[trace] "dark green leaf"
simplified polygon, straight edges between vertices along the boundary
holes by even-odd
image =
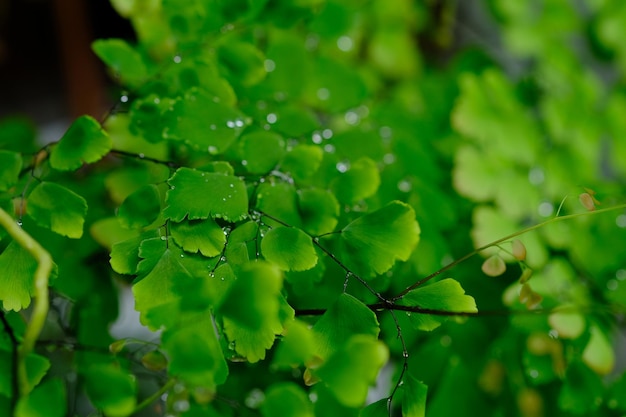
[[[250,43],[232,40],[228,40],[217,48],[217,53],[220,63],[227,73],[227,77],[233,82],[245,86],[251,86],[259,83],[265,78],[266,72],[264,64],[265,58],[262,52]]]
[[[75,120],[61,139],[51,151],[50,159],[50,163],[53,168],[64,171],[69,170],[75,170],[79,168],[84,164],[92,163],[98,161],[110,151],[112,146],[112,142],[107,132],[103,130],[98,122],[90,116],[82,116]]]
[[[68,237],[77,239],[81,237],[83,233],[83,226],[87,210],[87,204],[85,199],[66,188],[55,183],[47,182],[40,182],[33,190],[28,198],[27,211],[28,215],[36,221],[40,226],[48,228],[54,232]]]
[[[180,222],[186,217],[190,220],[213,218],[221,218],[227,221],[235,222],[244,218],[248,211],[248,198],[245,185],[240,178],[228,175],[199,171],[187,168],[179,168],[169,181],[170,189],[167,193],[166,198],[167,207],[163,210],[163,214],[176,222]]]
[[[22,166],[22,159],[18,153],[8,151],[0,150],[0,191],[6,191],[18,181],[18,177]]]
[[[283,270],[288,271],[304,271],[312,268],[318,263],[318,258],[312,243],[312,238],[299,229],[290,227],[275,227],[267,232],[261,242],[261,250],[264,257],[269,261],[277,265]]]
[[[116,365],[92,365],[85,374],[85,388],[91,402],[108,416],[113,417],[125,417],[130,416],[133,412],[137,402],[136,395],[137,389],[135,377],[124,371]]]
[[[66,400],[65,388],[62,381],[58,378],[54,378],[46,381],[37,387],[25,397],[21,398],[17,405],[15,412],[15,417],[62,417],[66,416],[66,409],[67,405]]]
[[[313,235],[320,235],[334,231],[338,221],[340,207],[334,195],[329,191],[316,188],[307,188],[298,192],[298,206],[303,225],[302,229]]]
[[[410,374],[405,374],[403,387],[402,408],[402,413],[403,417],[424,417],[426,414],[426,408],[427,392],[428,388],[425,384],[418,380]]]
[[[256,200],[256,208],[260,211],[273,217],[293,227],[301,227],[301,220],[298,212],[297,203],[297,194],[294,185],[282,182],[280,183],[268,183],[266,182],[259,185],[257,189]],[[270,226],[278,226],[282,225],[264,216],[263,221]]]
[[[129,229],[136,229],[148,226],[155,221],[159,214],[161,209],[158,188],[151,184],[143,186],[127,197],[119,208],[117,213],[118,219],[122,226]]]

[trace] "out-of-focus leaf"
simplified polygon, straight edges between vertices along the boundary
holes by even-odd
[[[50,163],[53,168],[64,171],[69,170],[75,170],[79,168],[84,164],[92,163],[98,161],[109,152],[112,146],[112,142],[107,132],[103,130],[98,122],[90,116],[82,116],[73,122],[56,146],[52,149],[50,157]]]
[[[83,233],[83,226],[87,210],[87,204],[84,198],[64,187],[55,183],[49,182],[40,182],[33,190],[28,198],[27,211],[28,215],[36,221],[40,226],[48,228],[54,232],[64,236],[77,239],[81,237]]]
[[[318,261],[317,255],[313,246],[311,237],[302,231],[296,228],[286,227],[275,227],[268,231],[261,242],[261,250],[265,259],[277,265],[283,270],[288,271],[302,271],[310,269],[314,267]]]

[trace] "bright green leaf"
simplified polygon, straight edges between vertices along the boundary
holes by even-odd
[[[351,164],[348,170],[342,173],[331,182],[330,187],[334,192],[339,201],[344,204],[352,204],[375,194],[381,183],[379,170],[375,162],[369,158],[364,157]]]
[[[18,153],[8,151],[0,150],[0,191],[6,191],[18,181],[18,177],[22,166],[22,159]]]
[[[228,367],[217,338],[217,334],[210,315],[204,312],[199,315],[190,315],[180,326],[167,331],[163,336],[163,347],[167,352],[170,360],[168,369],[170,374],[180,378],[191,386],[214,387],[225,382],[228,374]]]
[[[48,371],[51,365],[49,360],[42,356],[32,353],[26,357],[26,371],[28,378],[28,384],[31,389],[38,385]],[[0,394],[10,398],[13,394],[12,373],[13,357],[10,351],[0,350]]]
[[[137,266],[140,260],[139,257],[139,248],[142,241],[153,238],[158,238],[158,232],[154,230],[144,232],[144,233],[138,236],[113,244],[110,253],[110,264],[113,270],[114,271],[120,274],[132,275],[137,272]]]
[[[275,227],[268,231],[261,242],[261,250],[264,257],[269,261],[275,264],[284,271],[304,271],[312,268],[317,264],[318,260],[317,255],[313,246],[312,238],[299,229],[290,227]]]
[[[229,340],[233,343],[234,348],[237,353],[247,359],[248,362],[255,363],[261,360],[265,359],[266,350],[271,348],[274,343],[276,335],[282,333],[282,326],[276,317],[266,318],[262,327],[255,329],[241,325],[225,316],[224,319],[224,332]]]
[[[357,334],[350,338],[347,342],[331,355],[328,359],[315,373],[332,392],[340,403],[350,407],[357,407],[362,405],[366,398],[369,387],[375,382],[379,371],[388,360],[389,354],[387,347],[371,335]]]
[[[222,251],[226,242],[226,237],[221,227],[213,219],[206,219],[204,220],[187,220],[180,223],[172,223],[170,230],[172,236],[177,244],[182,247],[185,251],[195,253],[199,251],[206,257],[213,257],[219,255]]]
[[[219,312],[230,319],[238,325],[255,330],[265,327],[269,323],[275,322],[280,308],[279,297],[283,279],[281,271],[274,265],[262,262],[248,264],[237,273],[237,279],[233,284],[223,300],[219,308]]]
[[[15,417],[62,417],[66,416],[66,408],[67,406],[65,388],[63,383],[58,377],[47,381],[38,386],[31,392],[27,396],[20,399],[15,410]]]
[[[334,304],[329,307],[328,309],[316,323],[313,328],[316,340],[316,351],[317,355],[324,359],[329,357],[346,343],[354,334],[359,334],[377,337],[380,331],[379,324],[375,314],[359,300],[348,294],[342,293]]]
[[[142,187],[127,197],[119,208],[117,213],[118,219],[122,226],[129,229],[136,229],[148,226],[155,221],[159,214],[161,209],[158,188],[154,185],[150,184]]]
[[[341,238],[346,249],[345,253],[346,259],[342,259],[354,272],[366,277],[384,273],[392,267],[396,260],[407,261],[419,240],[420,229],[415,217],[414,210],[407,204],[398,201],[394,201],[374,212],[365,215],[355,220],[342,229]]]
[[[243,135],[240,139],[239,145],[239,149],[242,161],[248,172],[256,174],[266,174],[276,167],[278,163],[282,158],[285,152],[285,143],[283,137],[275,133],[260,130],[255,132]]]
[[[548,320],[549,324],[557,331],[560,338],[575,339],[579,337],[583,332],[585,330],[586,324],[584,316],[580,313],[575,311],[568,311],[568,306],[562,306],[556,310],[556,311],[549,315]]]
[[[591,337],[584,350],[582,358],[584,363],[591,369],[600,375],[607,375],[612,371],[615,365],[615,351],[610,341],[599,327],[593,324],[590,328]]]
[[[0,270],[3,272],[0,275],[0,298],[3,302],[3,308],[7,310],[19,311],[29,306],[34,290],[34,275],[37,268],[37,263],[31,254],[13,240],[0,255]]]
[[[136,397],[137,391],[136,380],[132,375],[124,371],[117,366],[101,364],[99,365],[94,365],[84,374],[85,378],[85,387],[88,397],[95,406],[103,411],[107,416],[114,417],[125,417],[130,416],[133,412],[137,401]]]
[[[447,278],[440,281],[427,285],[421,286],[412,290],[402,297],[398,302],[399,305],[407,306],[425,310],[453,312],[478,312],[474,298],[466,294],[457,280]]]
[[[239,177],[199,171],[184,167],[177,170],[168,182],[170,186],[166,196],[167,207],[163,210],[163,214],[176,222],[180,222],[186,217],[190,220],[213,218],[222,218],[227,221],[236,222],[246,217],[248,210],[248,197],[244,182]]]
[[[265,78],[266,72],[264,64],[265,58],[262,52],[250,43],[232,40],[228,40],[217,48],[217,55],[222,66],[227,72],[227,77],[233,82],[245,86],[251,86],[259,83]]]
[[[314,335],[310,327],[305,323],[299,320],[294,320],[286,324],[282,337],[277,345],[276,352],[273,358],[272,365],[280,369],[287,368],[295,368],[308,362],[313,356],[315,352],[315,342]]]
[[[140,54],[131,46],[125,41],[121,39],[101,39],[96,41],[92,44],[92,48],[98,57],[103,60],[112,71],[114,76],[120,79],[122,83],[132,87],[141,83],[147,77],[147,70]]]
[[[107,132],[103,130],[98,122],[90,116],[82,116],[75,120],[61,139],[51,151],[50,159],[50,163],[53,168],[64,171],[79,169],[84,164],[92,163],[98,161],[110,151],[112,146],[112,142]]]
[[[82,197],[68,189],[55,183],[47,182],[40,182],[33,190],[28,198],[27,211],[28,215],[36,221],[40,226],[48,228],[58,234],[72,238],[80,238],[83,233],[83,226],[87,210],[87,203]]]
[[[285,417],[314,417],[313,411],[309,400],[305,392],[297,385],[291,382],[284,382],[271,385],[265,394],[265,399],[261,406],[261,412],[264,417],[274,417],[278,416]]]

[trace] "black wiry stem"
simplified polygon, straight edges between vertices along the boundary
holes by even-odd
[[[3,327],[9,338],[11,343],[11,388],[12,394],[10,400],[10,406],[11,414],[12,416],[19,397],[19,395],[18,362],[19,364],[18,355],[19,343],[10,324],[6,318],[5,313],[1,308],[0,310],[0,321],[2,321]]]
[[[392,413],[392,405],[393,399],[398,389],[402,383],[405,374],[408,368],[408,361],[409,355],[407,347],[404,339],[402,333],[401,327],[396,316],[395,311],[390,309],[388,310],[392,317],[394,321],[397,331],[397,337],[400,341],[402,346],[402,353],[403,359],[402,368],[401,372],[393,389],[387,400],[388,417],[391,417]]]
[[[179,164],[172,161],[167,161],[154,158],[146,156],[140,153],[140,154],[119,150],[112,149],[109,153],[116,155],[123,156],[140,160],[150,162],[161,165],[164,165],[172,169],[180,168]]]

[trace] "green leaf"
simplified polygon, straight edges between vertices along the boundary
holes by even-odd
[[[112,142],[107,132],[103,130],[98,122],[90,116],[82,116],[75,120],[61,139],[53,148],[50,155],[50,163],[53,168],[63,171],[74,170],[79,168],[84,164],[92,163],[98,161],[110,151],[112,146]]]
[[[22,167],[22,157],[17,153],[9,151],[0,150],[0,173],[0,191],[6,191],[16,183],[17,183],[19,174]]]
[[[283,279],[281,271],[274,265],[263,262],[256,262],[244,266],[237,274],[237,279],[233,284],[223,300],[219,308],[219,312],[230,319],[238,325],[255,330],[265,327],[277,319],[280,306],[279,297]]]
[[[380,331],[379,324],[375,314],[364,304],[354,297],[346,293],[342,293],[334,304],[333,303],[312,328],[316,339],[316,352],[318,356],[324,359],[329,357],[344,345],[353,335],[357,334],[368,335],[373,337],[377,337]]]
[[[281,369],[288,368],[296,368],[301,365],[306,364],[313,356],[315,352],[315,342],[314,335],[311,329],[305,322],[296,319],[286,324],[282,337],[277,345],[275,354],[272,362],[272,366]]]
[[[96,41],[92,44],[92,48],[95,53],[112,71],[114,76],[120,79],[121,82],[131,87],[138,86],[147,76],[147,69],[140,54],[135,49],[122,39],[102,39]]]
[[[277,131],[282,133],[287,137],[300,137],[309,134],[320,127],[319,121],[316,115],[310,109],[288,104],[277,110],[277,119],[273,126]]]
[[[558,397],[558,404],[561,409],[576,415],[590,415],[592,411],[597,409],[601,402],[603,395],[603,384],[601,380],[595,373],[582,363],[578,362],[574,362],[569,365],[567,370],[565,379]]]
[[[135,377],[114,365],[99,364],[91,366],[85,374],[85,388],[88,396],[92,403],[98,408],[102,410],[105,415],[112,417],[126,417],[131,415],[134,411],[137,401],[136,399],[137,389]]]
[[[260,211],[279,220],[292,227],[301,227],[301,220],[298,212],[297,203],[297,194],[295,186],[292,184],[282,182],[278,183],[269,183],[265,182],[260,184],[257,188],[256,201],[256,208]],[[271,227],[282,225],[268,218],[263,218],[263,221]]]
[[[371,277],[377,274],[381,274],[390,269],[397,260],[407,261],[419,240],[420,228],[415,218],[415,213],[411,206],[398,201],[394,201],[372,213],[365,215],[355,220],[342,229],[341,239],[346,249],[344,253],[346,258],[342,259],[352,271],[364,277]]]
[[[221,65],[227,72],[227,77],[231,82],[246,86],[251,86],[259,83],[265,78],[266,72],[264,64],[265,58],[262,52],[250,43],[233,40],[231,39],[220,45],[217,50],[217,55]]]
[[[402,412],[402,417],[425,417],[426,413],[426,404],[428,387],[422,382],[411,375],[407,373],[404,377],[403,381]]]
[[[153,183],[140,188],[127,197],[118,209],[117,216],[119,221],[122,226],[128,229],[137,229],[148,226],[154,222],[158,217],[161,208],[158,188]]]
[[[247,118],[237,109],[226,105],[220,102],[219,98],[199,89],[192,89],[187,93],[165,112],[164,116],[172,121],[167,134],[168,138],[181,140],[199,150],[207,152],[212,155],[224,152],[239,136],[248,123]]]
[[[296,146],[287,153],[281,163],[281,170],[291,174],[296,181],[300,181],[310,177],[317,172],[321,164],[323,157],[323,151],[321,147],[312,145],[301,144]]]
[[[307,95],[308,100],[315,106],[333,112],[343,111],[353,107],[358,106],[367,95],[367,87],[363,81],[360,74],[355,69],[340,61],[324,57],[319,57],[313,66],[313,72],[314,76],[308,86]]]
[[[261,242],[261,250],[264,257],[269,261],[275,264],[284,271],[304,271],[312,268],[317,264],[318,260],[312,241],[311,237],[299,229],[291,227],[275,227],[268,231]]]
[[[440,281],[427,285],[421,286],[412,290],[397,301],[399,305],[414,307],[427,310],[455,312],[478,312],[474,298],[466,294],[460,284],[455,279],[447,278]]]
[[[212,219],[204,220],[188,220],[181,223],[172,223],[170,229],[171,234],[175,242],[187,252],[195,253],[199,252],[206,257],[213,257],[219,255],[222,251],[226,242],[226,237],[224,232],[220,226]]]
[[[309,400],[305,392],[297,385],[291,382],[283,382],[271,385],[265,394],[265,399],[261,406],[261,414],[265,417],[273,417],[277,416],[286,417],[315,417]]]
[[[282,158],[285,152],[285,143],[283,138],[278,134],[261,130],[251,133],[243,135],[240,139],[239,148],[242,161],[248,172],[256,174],[266,174],[276,167],[278,163]]]
[[[34,290],[34,277],[38,264],[31,254],[13,240],[0,255],[0,270],[3,272],[0,275],[0,298],[3,302],[3,309],[8,310],[19,311],[29,306]]]
[[[26,357],[26,371],[28,379],[28,384],[31,389],[36,387],[47,373],[51,365],[49,360],[42,356],[32,353]],[[14,395],[13,391],[12,376],[13,357],[10,351],[0,350],[0,394],[10,398]]]
[[[237,353],[246,359],[249,363],[255,363],[266,358],[266,351],[272,347],[274,343],[276,335],[281,333],[283,328],[277,317],[266,318],[262,327],[255,329],[242,325],[224,316],[224,332]]]
[[[615,365],[615,351],[610,341],[602,330],[596,325],[592,325],[590,328],[591,337],[583,352],[582,358],[584,363],[595,372],[600,375],[607,375],[612,372]]]
[[[163,335],[163,347],[167,352],[170,360],[168,369],[170,374],[182,379],[186,383],[194,386],[210,388],[225,382],[228,375],[228,367],[223,355],[211,317],[208,313],[193,314],[177,327],[167,331]]]
[[[144,233],[138,236],[113,244],[111,249],[110,258],[110,264],[113,270],[114,271],[120,274],[132,275],[137,272],[137,266],[140,260],[139,255],[139,249],[141,242],[148,239],[160,237],[155,229]]]
[[[66,408],[67,406],[65,388],[63,383],[58,377],[47,381],[38,386],[31,392],[27,396],[20,399],[15,410],[15,417],[64,417],[66,414]]]
[[[140,266],[140,272],[148,273],[133,285],[132,289],[135,300],[135,308],[140,314],[140,322],[153,330],[157,330],[162,326],[170,327],[174,322],[179,310],[179,296],[173,291],[174,283],[192,279],[188,271],[181,263],[181,259],[185,254],[175,245],[171,243],[167,245],[166,241],[159,238],[147,239],[141,243],[139,254],[144,260]]]
[[[36,186],[28,197],[27,213],[40,226],[48,228],[54,232],[64,236],[77,239],[81,237],[83,233],[83,226],[87,210],[87,203],[82,197],[68,189],[55,183],[47,182],[43,181]]]
[[[383,398],[363,408],[359,414],[359,417],[388,417],[389,414],[388,405],[389,402],[387,398]]]
[[[331,355],[328,359],[315,373],[331,391],[340,403],[349,407],[358,407],[362,405],[366,398],[369,387],[375,382],[379,371],[388,360],[389,354],[386,345],[370,335],[356,334],[350,338],[347,342]]]
[[[164,216],[176,222],[182,221],[186,216],[190,220],[213,218],[222,218],[227,221],[234,222],[241,220],[246,217],[248,210],[248,197],[244,182],[238,177],[207,172],[203,172],[184,167],[177,170],[168,182],[170,186],[166,196],[166,207],[163,212]]]
[[[351,164],[350,168],[331,181],[330,186],[339,201],[344,204],[352,204],[375,194],[381,183],[379,170],[376,163],[369,158],[364,157]]]
[[[582,334],[586,327],[586,322],[584,316],[580,313],[576,311],[568,311],[568,306],[561,306],[547,318],[551,327],[555,329],[558,333],[559,338],[572,339],[576,339]],[[572,306],[569,308],[576,308]]]
[[[329,191],[316,188],[309,188],[298,191],[298,207],[300,216],[302,219],[302,229],[313,235],[320,235],[334,231],[338,221],[340,206],[334,195]]]

